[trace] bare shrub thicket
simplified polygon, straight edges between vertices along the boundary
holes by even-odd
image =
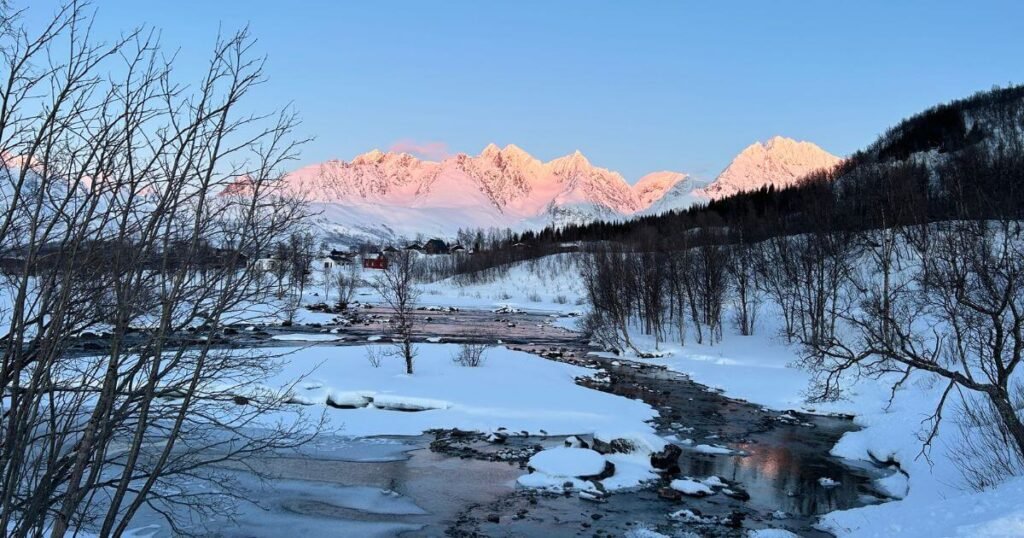
[[[453,362],[465,367],[478,367],[483,365],[485,357],[485,353],[491,346],[485,343],[469,342],[458,345],[459,349],[453,356]]]
[[[351,303],[360,284],[359,271],[359,266],[354,262],[352,262],[345,267],[335,272],[333,276],[333,285],[337,294],[337,303],[339,307],[346,308]]]
[[[366,357],[368,361],[373,368],[379,368],[383,363],[384,358],[388,355],[387,351],[378,346],[371,345],[366,347],[365,350]]]
[[[668,252],[651,243],[645,251],[619,251],[608,249],[596,251],[588,257],[582,273],[587,299],[592,307],[583,325],[587,333],[610,348],[637,350],[630,337],[630,329],[653,337],[656,346],[667,339],[671,329],[683,340],[688,327],[692,327],[698,343],[720,341],[722,334],[722,309],[728,290],[726,271],[729,261],[729,250],[722,246],[708,243],[697,247]]]
[[[951,448],[951,454],[968,486],[980,491],[1002,483],[1008,476],[1024,476],[1024,460],[1006,425],[1000,418],[998,410],[983,397],[969,396],[952,409],[958,438]],[[1013,398],[1017,409],[1024,407],[1024,395],[1020,386],[1016,386]]]
[[[0,255],[5,261],[1,287],[9,301],[2,310],[0,383],[0,527],[6,536],[63,536],[81,527],[105,536],[120,536],[143,506],[165,515],[177,533],[179,525],[225,509],[237,496],[210,465],[241,464],[266,451],[295,446],[307,439],[302,421],[251,427],[262,414],[281,409],[287,396],[258,387],[275,370],[276,360],[261,353],[219,349],[213,345],[224,326],[240,320],[250,304],[264,301],[276,286],[249,264],[295,232],[303,214],[303,205],[280,195],[277,188],[283,165],[294,156],[294,117],[289,114],[252,115],[244,97],[263,80],[262,60],[252,58],[253,40],[245,31],[216,40],[207,71],[194,81],[179,80],[152,31],[130,31],[112,43],[97,44],[89,37],[93,23],[82,3],[69,3],[35,31],[22,25],[21,14],[5,2],[0,5],[0,57],[4,74],[0,87]],[[70,349],[78,333],[104,325],[104,348],[87,357]],[[171,338],[191,330],[196,346],[170,345]]]

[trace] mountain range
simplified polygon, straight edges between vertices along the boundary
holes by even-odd
[[[647,174],[631,186],[619,173],[593,165],[580,151],[544,163],[515,145],[489,145],[478,155],[458,154],[438,162],[420,159],[407,153],[371,151],[348,161],[333,160],[300,168],[284,176],[286,192],[309,200],[318,214],[317,224],[329,241],[340,243],[367,241],[390,241],[418,235],[452,237],[461,228],[510,228],[515,230],[587,222],[598,219],[612,220],[687,208],[695,204],[768,185],[788,186],[813,169],[835,165],[841,160],[811,143],[776,136],[765,143],[755,143],[743,150],[716,179],[707,185],[682,172],[664,171]]]

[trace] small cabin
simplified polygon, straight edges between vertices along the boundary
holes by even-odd
[[[331,251],[328,257],[334,262],[335,266],[348,265],[352,263],[354,254],[350,252],[341,251],[336,249]]]
[[[316,258],[313,262],[313,267],[317,269],[328,271],[333,269],[337,264],[336,260],[335,260],[330,256],[323,256]]]
[[[447,244],[443,240],[434,238],[428,241],[423,248],[426,253],[431,255],[442,254],[446,254],[449,252]]]
[[[388,266],[388,258],[381,253],[375,256],[365,257],[363,259],[362,265],[364,269],[372,269],[385,270]]]

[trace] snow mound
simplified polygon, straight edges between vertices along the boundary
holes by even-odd
[[[451,407],[451,403],[446,401],[426,398],[409,397],[396,395],[384,395],[378,394],[373,397],[372,404],[376,407],[382,409],[405,411],[416,411],[439,410],[447,409]]]
[[[686,495],[695,496],[704,496],[714,494],[713,490],[705,484],[699,481],[689,478],[675,479],[670,483],[670,487],[675,490]]]
[[[327,393],[326,401],[328,405],[338,408],[359,408],[366,407],[373,400],[372,396],[367,395],[363,393],[352,391],[334,391],[332,390]]]
[[[576,477],[595,476],[601,474],[605,469],[607,461],[604,456],[593,450],[577,448],[558,447],[539,452],[529,459],[529,466],[537,471],[553,477]]]
[[[316,342],[335,341],[342,340],[342,337],[333,334],[311,333],[293,333],[287,334],[275,335],[271,337],[274,340],[294,342]]]
[[[596,445],[601,444],[608,445],[614,452],[629,453],[648,455],[659,452],[667,446],[668,442],[655,434],[642,432],[631,432],[597,431],[593,436]]]
[[[737,452],[731,449],[717,445],[699,444],[700,445],[693,446],[691,450],[704,454],[715,455],[729,455],[737,453]]]
[[[752,530],[747,533],[747,538],[799,538],[799,535],[784,529],[758,529],[756,530]]]

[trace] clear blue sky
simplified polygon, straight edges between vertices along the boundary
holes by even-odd
[[[101,35],[143,23],[162,28],[164,44],[181,48],[179,66],[202,64],[220,26],[231,30],[248,23],[259,40],[257,49],[268,55],[269,84],[257,95],[258,105],[275,106],[292,101],[304,119],[303,132],[316,137],[303,151],[302,163],[353,156],[373,148],[387,149],[399,141],[442,144],[451,152],[477,153],[488,143],[514,143],[545,160],[580,149],[596,164],[620,171],[631,183],[647,172],[665,169],[685,171],[712,179],[743,146],[776,134],[813,141],[833,153],[844,155],[866,145],[888,126],[923,108],[999,84],[1024,81],[1024,2],[870,1],[643,2],[625,1],[357,1],[96,0]],[[36,1],[33,10],[46,10],[50,0]]]

